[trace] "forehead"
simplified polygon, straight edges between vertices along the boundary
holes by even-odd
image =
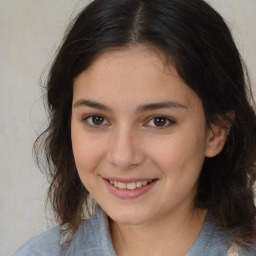
[[[173,64],[167,65],[166,59],[160,51],[154,51],[150,48],[143,46],[137,46],[135,47],[108,51],[100,56],[92,63],[90,67],[81,73],[74,81],[74,98],[84,97],[99,101],[103,101],[108,104],[121,103],[125,104],[146,103],[157,101],[168,101],[173,100],[185,102],[189,105],[199,100],[197,96],[185,83],[178,74]]]
[[[109,78],[110,74],[114,79],[113,73],[117,75],[116,71],[117,72],[128,75],[131,74],[134,78],[137,74],[151,71],[152,75],[159,75],[165,73],[172,73],[172,75],[179,77],[173,65],[167,65],[167,59],[163,53],[159,49],[148,46],[139,45],[137,46],[123,47],[109,50],[98,56],[86,70],[82,73],[86,74],[88,78],[92,75],[93,79],[105,77]]]

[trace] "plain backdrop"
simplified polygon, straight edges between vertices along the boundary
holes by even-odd
[[[46,218],[44,206],[47,184],[46,180],[37,167],[32,156],[32,148],[33,142],[46,123],[41,94],[40,81],[45,78],[49,66],[67,25],[84,6],[89,1],[65,0],[0,0],[0,256],[9,255],[18,247],[31,237],[42,232],[54,224],[50,214]],[[232,31],[240,51],[246,62],[254,85],[256,80],[256,34],[255,30],[256,18],[256,0],[208,0],[209,3],[223,15]]]

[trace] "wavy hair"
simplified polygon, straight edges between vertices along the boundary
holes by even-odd
[[[57,221],[61,225],[67,224],[68,230],[74,233],[84,219],[85,212],[89,215],[87,198],[88,192],[81,182],[76,169],[72,149],[70,125],[73,91],[73,80],[93,62],[101,54],[111,49],[136,45],[145,45],[161,51],[175,66],[180,76],[191,89],[195,91],[202,101],[208,128],[213,124],[223,125],[230,124],[228,137],[222,152],[213,158],[206,158],[200,175],[195,203],[195,207],[207,209],[213,214],[216,224],[224,230],[235,232],[233,240],[248,244],[255,238],[256,224],[255,219],[256,213],[253,190],[256,175],[255,168],[256,146],[256,120],[249,81],[245,66],[238,51],[228,27],[221,16],[203,0],[95,0],[88,5],[73,21],[67,31],[51,67],[45,88],[46,94],[47,110],[49,114],[49,126],[37,139],[34,147],[38,162],[43,154],[46,158],[47,166],[46,172],[50,181],[48,197]]]

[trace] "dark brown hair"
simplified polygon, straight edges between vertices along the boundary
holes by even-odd
[[[230,131],[224,148],[220,154],[212,158],[206,158],[199,180],[198,191],[195,201],[195,207],[208,209],[213,215],[217,225],[226,230],[235,232],[234,241],[250,242],[255,238],[256,225],[255,221],[256,211],[254,203],[253,186],[255,181],[256,131],[256,117],[250,102],[251,94],[246,72],[239,53],[235,45],[230,32],[222,17],[206,3],[200,0],[95,0],[83,10],[71,24],[59,49],[50,70],[46,88],[49,119],[49,125],[45,132],[38,138],[35,144],[35,149],[39,160],[42,149],[48,163],[47,174],[50,179],[49,198],[59,225],[67,224],[69,229],[74,233],[83,219],[86,208],[88,193],[79,178],[74,161],[71,142],[70,125],[73,91],[73,79],[83,71],[101,54],[111,49],[130,46],[136,44],[147,45],[159,50],[168,58],[172,60],[179,74],[188,86],[193,89],[202,100],[208,127],[212,124],[224,125],[228,123]]]

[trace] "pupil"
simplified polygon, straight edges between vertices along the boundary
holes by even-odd
[[[101,125],[102,124],[104,120],[103,117],[98,116],[94,116],[93,119],[93,123],[96,125]]]
[[[154,119],[154,124],[157,126],[164,126],[166,123],[166,118],[162,117],[158,117]]]

